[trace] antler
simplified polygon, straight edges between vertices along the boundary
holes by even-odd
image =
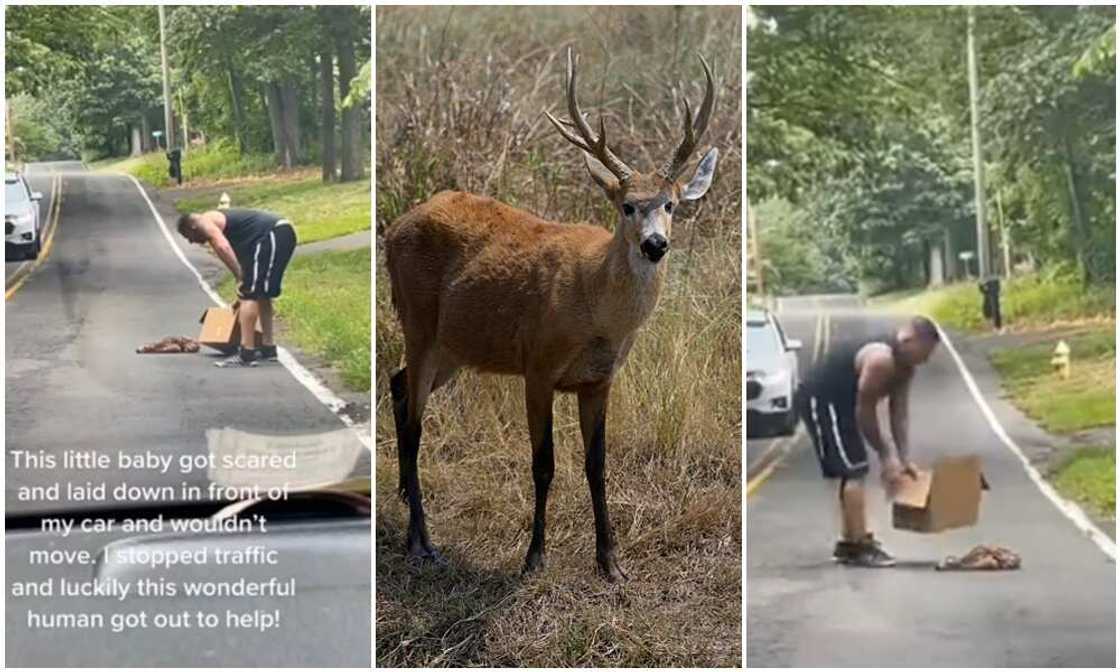
[[[712,74],[704,56],[697,54],[701,63],[706,77],[706,90],[705,97],[694,125],[687,97],[684,101],[684,137],[670,160],[665,163],[657,172],[662,177],[667,180],[675,180],[684,168],[687,162],[694,151],[699,140],[706,130],[714,104],[715,94]]]
[[[579,107],[576,96],[576,71],[571,46],[567,53],[568,62],[567,79],[567,95],[568,109],[571,121],[557,119],[546,110],[545,115],[565,139],[582,150],[590,154],[606,167],[621,183],[629,180],[634,171],[620,159],[607,147],[605,135],[605,126],[601,116],[599,134],[596,138]],[[578,135],[572,132],[573,128],[578,131]]]

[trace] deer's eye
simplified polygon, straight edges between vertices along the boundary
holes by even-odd
[[[628,203],[624,203],[622,207],[623,213],[627,216],[631,216],[635,213],[636,209],[632,204]]]
[[[664,208],[666,212],[671,214],[673,210],[673,205],[672,201],[669,201],[665,203]]]

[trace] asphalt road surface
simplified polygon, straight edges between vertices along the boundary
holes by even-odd
[[[29,166],[33,187],[48,192],[50,172],[63,172],[61,216],[50,255],[7,302],[6,307],[6,501],[8,515],[100,506],[67,498],[64,488],[58,501],[29,503],[17,500],[19,486],[92,481],[115,485],[207,484],[206,470],[184,477],[174,469],[168,472],[107,470],[95,472],[62,468],[17,469],[12,451],[58,455],[65,449],[92,450],[111,454],[152,452],[159,455],[207,454],[206,429],[228,427],[259,434],[300,434],[341,429],[341,421],[277,363],[248,370],[214,368],[215,354],[137,355],[136,347],[169,335],[197,336],[202,310],[213,305],[192,274],[176,257],[135,184],[125,177],[85,173],[79,163]],[[188,257],[198,265],[215,264],[201,249],[185,246]]]
[[[784,445],[773,439],[748,441],[748,456],[753,462],[772,448],[789,447],[773,469],[750,487],[747,506],[748,608],[746,663],[750,667],[817,666],[1027,667],[1042,666],[1115,667],[1115,564],[1041,493],[1015,455],[999,441],[967,389],[955,362],[943,346],[917,374],[911,396],[911,456],[920,464],[930,464],[937,455],[979,453],[991,490],[985,493],[977,526],[930,535],[893,530],[873,457],[868,503],[871,528],[900,562],[891,569],[863,569],[835,565],[830,558],[839,527],[836,483],[824,481],[804,431]],[[887,331],[893,320],[864,310],[850,296],[783,300],[779,316],[791,337],[803,339],[802,366],[806,372],[815,353],[828,341]],[[960,555],[978,543],[1004,545],[1022,554],[1022,570],[1003,572],[936,572],[932,565],[947,555]],[[1032,431],[1001,417],[1012,438]]]

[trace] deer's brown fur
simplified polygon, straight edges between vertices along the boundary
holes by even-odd
[[[678,201],[696,199],[706,191],[715,165],[715,149],[708,152],[687,188],[675,180],[707,123],[714,92],[707,64],[708,91],[695,127],[687,110],[685,139],[672,159],[655,173],[643,174],[631,169],[607,149],[602,131],[597,139],[582,118],[575,100],[575,65],[569,53],[569,110],[579,123],[550,119],[567,139],[584,151],[589,173],[620,212],[614,233],[596,225],[555,223],[484,196],[448,191],[439,193],[393,222],[384,240],[393,300],[404,330],[406,366],[392,380],[401,474],[400,489],[410,506],[408,549],[413,557],[439,558],[428,539],[416,466],[422,416],[428,395],[464,366],[491,373],[519,375],[525,378],[526,404],[533,450],[533,472],[536,495],[533,535],[525,565],[528,571],[543,565],[545,508],[552,475],[552,401],[556,390],[579,395],[581,428],[587,453],[586,468],[595,517],[598,566],[611,581],[625,578],[616,560],[605,497],[605,415],[611,381],[632,346],[638,328],[655,308],[666,266],[659,262],[668,246],[672,211]]]

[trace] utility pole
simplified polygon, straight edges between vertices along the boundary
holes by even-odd
[[[998,275],[992,276],[990,271],[991,263],[988,229],[985,218],[984,172],[979,125],[979,91],[975,36],[975,9],[970,5],[967,9],[967,38],[971,133],[973,152],[975,205],[976,211],[977,243],[976,253],[978,265],[979,286],[983,299],[983,315],[991,320],[996,329],[1002,329],[1002,318],[1000,304],[1000,279]]]
[[[182,88],[179,88],[178,95],[180,112],[182,119],[183,132],[182,143],[182,155],[186,156],[190,140],[188,122],[188,113],[183,100]]]
[[[978,272],[982,281],[989,275],[989,244],[984,205],[984,177],[979,126],[978,100],[979,96],[975,41],[975,15],[973,6],[968,6],[967,11],[967,41],[969,88],[971,120],[971,136],[973,152],[974,184],[976,219]]]
[[[172,116],[168,66],[167,60],[165,38],[165,13],[163,5],[159,5],[158,10],[160,37],[160,48],[162,72],[162,82],[164,106],[164,128],[166,149],[170,150],[174,143],[175,137]]]

